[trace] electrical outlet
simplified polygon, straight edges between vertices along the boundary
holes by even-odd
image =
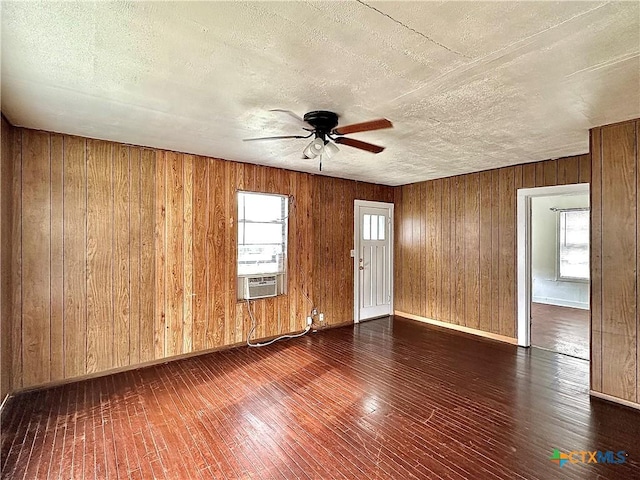
[[[320,322],[324,322],[324,313],[320,313],[319,316],[319,320]]]
[[[313,321],[311,316],[308,316],[307,319],[307,325],[311,325]]]

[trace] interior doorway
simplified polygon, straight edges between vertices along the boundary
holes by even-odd
[[[389,203],[355,200],[354,209],[354,251],[355,255],[354,268],[354,322],[393,314],[393,217],[394,205]]]
[[[533,346],[588,360],[590,330],[589,317],[589,237],[590,221],[588,184],[522,189],[518,191],[518,345]]]

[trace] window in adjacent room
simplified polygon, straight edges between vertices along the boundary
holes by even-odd
[[[558,249],[557,253],[558,263],[558,278],[561,280],[570,280],[589,281],[589,237],[590,213],[588,209],[570,209],[568,210],[559,210],[558,223]]]
[[[238,245],[237,260],[238,276],[284,274],[286,270],[287,240],[288,234],[288,196],[240,191],[238,195]]]

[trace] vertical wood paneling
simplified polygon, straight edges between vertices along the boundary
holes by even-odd
[[[113,145],[107,142],[88,139],[87,144],[87,338],[86,369],[87,373],[102,371],[114,367],[114,337],[113,271],[114,265],[113,242],[114,229],[113,220],[113,203],[114,198],[112,165],[114,160],[113,155]]]
[[[442,293],[440,301],[441,303],[441,317],[442,321],[451,321],[451,230],[451,221],[452,217],[451,204],[451,178],[442,179],[442,228],[441,257]],[[403,269],[405,265],[396,265],[395,270]]]
[[[434,206],[432,223],[433,227],[433,251],[431,256],[433,260],[434,284],[434,297],[431,302],[432,304],[432,316],[437,317],[441,317],[442,307],[441,303],[442,293],[442,260],[441,256],[438,252],[442,252],[442,199],[443,195],[442,190],[443,181],[439,180],[435,180],[433,187],[433,196]]]
[[[588,154],[586,155],[579,156],[579,183],[589,183],[591,178],[591,156]]]
[[[353,232],[353,227],[354,219],[353,214],[350,218],[347,214],[349,210],[342,208],[337,210],[337,226],[338,231],[344,232],[344,235],[338,236],[333,257],[334,257],[334,262],[333,266],[334,270],[344,272],[344,275],[351,279],[353,278],[348,267],[349,251],[349,232]],[[334,291],[336,305],[339,305],[339,310],[334,312],[334,317],[339,318],[343,315],[344,309],[350,302],[353,297],[353,280],[351,280],[346,288],[340,288]],[[345,180],[337,180],[335,193],[336,197],[347,203],[353,204],[354,196],[352,191],[353,183]],[[303,299],[301,306],[300,314],[305,314],[308,310]],[[307,263],[308,259],[305,253],[300,258]],[[304,251],[304,246],[299,244],[298,249]],[[303,270],[306,270],[304,263]],[[306,228],[303,224],[301,228]],[[343,322],[348,319],[342,319]],[[307,207],[305,204],[305,211]]]
[[[226,233],[224,240],[224,252],[231,258],[237,258],[237,248],[235,248],[237,236],[237,210],[233,208],[238,204],[236,203],[237,175],[238,171],[242,171],[242,168],[237,169],[235,164],[225,163],[224,167],[225,189],[223,190],[226,196],[227,210],[225,211]],[[235,343],[237,289],[237,284],[234,278],[234,274],[236,270],[235,266],[231,260],[224,262],[225,274],[223,285],[224,285],[225,308],[224,325],[222,333],[221,344],[231,344]],[[244,188],[244,182],[240,183]]]
[[[140,362],[156,359],[156,349],[157,327],[160,323],[160,311],[156,310],[156,298],[159,293],[156,289],[156,280],[157,274],[155,253],[160,247],[156,242],[156,213],[159,208],[163,208],[163,203],[157,204],[156,168],[158,164],[156,151],[149,149],[142,149],[140,159],[140,257]]]
[[[155,258],[155,310],[154,333],[154,358],[161,358],[166,356],[165,350],[167,325],[166,294],[167,272],[166,268],[167,234],[166,220],[167,214],[167,157],[166,152],[159,151],[156,160],[155,195],[155,248],[154,252]]]
[[[167,185],[166,234],[167,247],[166,252],[166,286],[165,290],[166,300],[166,323],[167,329],[165,354],[171,356],[183,353],[184,301],[184,188],[183,155],[172,152],[167,152]]]
[[[394,255],[394,260],[396,267],[404,265],[404,262],[402,256],[404,250],[401,246],[402,238],[401,234],[403,221],[402,194],[403,189],[397,186],[394,190],[394,199],[393,201],[395,206],[394,211],[395,218],[394,225],[394,243],[393,247]],[[398,292],[403,290],[403,274],[396,274],[394,280],[394,290]],[[404,296],[400,295],[394,297],[394,309],[402,311],[404,307],[403,300]],[[317,231],[317,227],[314,222],[314,231]],[[317,270],[315,265],[313,270]]]
[[[13,251],[13,234],[14,214],[13,209],[16,202],[13,195],[14,167],[16,160],[16,144],[15,139],[17,131],[5,118],[0,116],[1,129],[0,138],[0,243],[3,247],[0,251],[0,300],[0,350],[1,354],[0,363],[0,398],[3,398],[13,390],[12,368],[14,345],[12,344],[15,319],[14,315],[13,294],[13,263],[12,259]]]
[[[299,217],[304,213],[301,209],[300,197],[301,191],[299,187],[299,174],[292,174],[289,178],[289,194],[293,197],[290,206],[290,216],[288,240],[288,295],[291,299],[289,303],[289,331],[295,331],[297,324],[298,298],[301,294],[300,285],[300,277],[302,273],[296,260],[299,256],[297,238],[301,235]],[[328,283],[324,283],[318,275],[313,275],[316,286],[322,284],[323,290],[317,293],[314,299],[316,306],[322,306],[326,324],[333,322],[332,297],[328,296],[326,290]],[[319,209],[314,216],[317,228],[321,225],[326,225],[326,218],[325,214],[330,205],[324,191],[325,186],[329,184],[318,180],[313,187],[313,194],[315,199],[323,199],[325,206]],[[323,251],[324,245],[328,243],[330,237],[326,235],[315,235],[314,251],[319,252]],[[315,256],[314,261],[314,272],[318,272],[330,261],[329,257]]]
[[[466,176],[465,213],[465,243],[464,247],[465,253],[465,262],[464,266],[465,278],[465,310],[464,325],[473,328],[479,328],[480,276],[479,264],[480,258],[479,229],[480,231],[479,210],[479,184],[480,174],[470,174]]]
[[[51,370],[50,377],[51,381],[64,379],[64,294],[63,290],[64,278],[63,242],[64,234],[64,180],[63,137],[59,135],[51,135],[50,141],[51,155],[51,214],[50,247],[50,285],[51,319],[50,358]]]
[[[230,244],[230,262],[228,262],[230,274],[227,280],[230,286],[230,291],[237,291],[237,282],[235,277],[237,270],[235,260],[238,254],[237,245],[238,226],[237,225],[237,208],[236,191],[247,189],[249,184],[245,178],[246,169],[239,166],[231,176],[235,187],[228,190],[230,194],[229,203],[232,213],[232,226],[230,238],[228,237]],[[232,319],[235,318],[235,321],[227,331],[229,335],[228,343],[240,343],[248,333],[249,317],[248,312],[245,308],[246,304],[237,302],[232,305],[233,311]],[[256,320],[258,325],[255,331],[260,332],[264,335],[265,327],[264,302],[257,302],[258,309],[254,308],[254,312],[258,312],[260,319]],[[254,168],[252,182],[253,191],[259,191],[263,190],[262,183],[258,180],[260,173],[257,168]],[[261,338],[260,333],[256,333],[256,338]]]
[[[184,306],[183,321],[183,338],[182,353],[188,353],[193,351],[193,304],[194,300],[193,289],[193,206],[193,165],[194,157],[191,155],[184,155],[183,174],[182,182],[184,186],[183,195],[183,257],[182,262],[184,266],[183,275],[184,293],[183,302]]]
[[[193,198],[192,202],[193,210],[193,291],[194,295],[193,312],[193,350],[198,351],[207,348],[208,294],[209,265],[208,256],[208,238],[213,237],[209,230],[209,176],[208,159],[196,156],[193,167]]]
[[[480,199],[479,212],[479,268],[479,310],[478,329],[488,332],[491,331],[492,301],[491,283],[492,275],[492,238],[491,219],[492,209],[491,198],[492,183],[491,172],[481,172],[479,180],[479,195]]]
[[[523,165],[523,188],[532,188],[536,186],[536,163],[529,163]]]
[[[635,329],[636,339],[636,403],[640,403],[640,245],[637,244],[640,242],[640,120],[635,121],[635,144],[636,176],[636,209],[637,213],[636,224],[636,279],[636,324]]]
[[[535,165],[536,183],[535,187],[549,186],[558,185],[558,160],[548,160],[547,161],[537,162]]]
[[[140,362],[141,350],[141,319],[140,315],[141,307],[141,264],[142,249],[141,244],[142,231],[141,224],[141,148],[131,147],[129,154],[130,169],[129,192],[130,207],[128,236],[130,244],[129,271],[129,290],[130,294],[129,317],[129,329],[127,333],[129,337],[129,350],[128,354],[130,364],[136,364]]]
[[[23,387],[23,368],[22,357],[23,351],[22,336],[23,332],[22,299],[23,288],[22,283],[22,272],[23,254],[22,241],[23,237],[22,232],[23,219],[22,212],[22,177],[23,137],[22,130],[17,129],[13,130],[13,156],[12,195],[13,203],[12,207],[11,252],[11,268],[12,306],[13,321],[11,325],[12,329],[12,339],[11,386],[14,390]]]
[[[299,282],[302,289],[302,295],[298,295],[299,309],[296,317],[297,321],[297,330],[304,328],[306,316],[310,310],[308,299],[313,297],[311,280],[314,250],[311,243],[305,240],[313,235],[311,228],[312,223],[311,218],[314,206],[311,201],[312,187],[312,176],[299,174],[299,196],[302,201],[302,213],[300,219],[300,235],[298,239],[298,257],[300,261],[299,269],[301,273]],[[353,298],[352,294],[340,308],[341,312],[335,312],[338,323],[353,322]],[[353,238],[353,223],[347,214],[344,218],[348,222],[346,228],[339,234],[334,236],[338,245],[344,245],[344,239]],[[356,186],[355,182],[349,182],[352,192],[343,200],[342,207],[347,212],[351,212],[350,218],[353,218],[354,192]],[[341,271],[345,292],[353,292],[353,274],[347,269]],[[344,248],[341,248],[341,256],[348,255]],[[333,279],[338,275],[332,275]],[[343,299],[348,298],[344,295]]]
[[[209,261],[208,290],[207,298],[208,302],[207,347],[211,348],[223,345],[225,341],[226,319],[231,312],[230,301],[235,302],[237,297],[235,290],[228,292],[228,286],[225,280],[229,274],[229,260],[225,261],[224,256],[227,246],[227,240],[232,233],[230,232],[231,224],[228,216],[234,213],[230,210],[235,203],[229,204],[229,196],[226,192],[229,188],[227,166],[223,161],[209,159],[209,190],[208,194],[209,202],[209,213],[210,229],[207,241],[207,249]]]
[[[419,270],[420,254],[421,256],[420,247],[419,214],[420,192],[418,183],[410,186],[410,199],[409,204],[410,214],[410,230],[409,235],[411,240],[410,249],[410,264],[408,270],[410,275],[408,279],[410,286],[409,295],[410,293],[410,303],[412,307],[412,311],[421,312],[420,298],[425,293],[419,289],[423,275]]]
[[[382,201],[393,200],[393,188],[250,165],[16,128],[25,138],[25,148],[17,141],[11,192],[16,220],[12,222],[13,306],[17,321],[11,328],[13,388],[27,387],[146,362],[185,353],[236,344],[244,341],[251,326],[245,304],[236,299],[236,191],[242,188],[291,196],[287,295],[254,302],[258,327],[254,339],[302,330],[313,302],[332,325],[353,320],[353,263],[349,254],[353,241],[353,201],[359,197]],[[320,282],[333,284],[318,300],[314,290]],[[22,156],[28,159],[23,169]]]
[[[631,122],[602,128],[602,170],[601,174],[602,190],[602,254],[603,258],[602,281],[602,387],[604,392],[617,397],[632,401],[636,400],[637,307],[636,280],[636,253],[637,243],[636,220],[637,198],[635,140],[635,125]]]
[[[516,196],[515,187],[515,168],[500,169],[499,178],[499,210],[500,232],[499,247],[500,251],[499,260],[499,278],[500,288],[499,310],[498,314],[499,330],[503,335],[514,337],[515,331],[514,315],[515,311],[515,291],[516,283],[514,245],[516,241],[515,234],[515,223],[514,219],[515,205],[514,200]]]
[[[113,273],[114,327],[114,365],[118,367],[125,366],[130,364],[130,304],[131,300],[130,283],[130,251],[131,241],[129,237],[131,231],[130,224],[130,148],[119,144],[116,149],[113,167],[114,209],[114,249],[113,254],[114,258]]]
[[[516,332],[516,274],[517,260],[516,237],[516,192],[520,188],[579,181],[583,158],[591,158],[587,155],[511,167],[403,186],[396,188],[396,211],[401,212],[396,241],[396,310],[445,322],[454,323],[514,338]],[[422,296],[427,298],[438,297],[433,304],[427,302],[424,315],[416,300]],[[415,235],[415,225],[424,223],[426,230],[426,241]],[[414,206],[421,203],[422,191],[426,192],[426,208],[421,211]],[[434,227],[439,230],[434,239],[429,230]],[[416,282],[416,278],[428,279],[423,286]],[[437,278],[435,286],[428,283],[433,276]]]
[[[26,387],[50,381],[50,355],[51,315],[50,278],[51,195],[51,182],[50,135],[41,132],[23,131],[22,167],[22,348],[23,386]]]
[[[579,183],[579,163],[580,157],[569,157],[558,163],[558,174],[557,185],[563,185]]]
[[[86,370],[86,340],[87,286],[86,281],[87,245],[86,231],[87,205],[87,165],[85,141],[76,137],[64,137],[64,237],[63,241],[64,279],[63,285],[64,295],[64,349],[65,378],[71,378],[84,374]]]
[[[602,391],[602,258],[602,184],[601,172],[602,168],[601,143],[601,129],[593,129],[591,133],[591,151],[592,161],[590,195],[591,218],[590,249],[590,288],[591,342],[590,346],[591,352],[591,382],[590,386],[592,390]]]
[[[455,206],[455,227],[451,232],[455,232],[453,240],[453,252],[454,256],[453,267],[453,293],[452,304],[453,309],[452,320],[454,324],[465,325],[465,275],[464,271],[465,263],[465,228],[464,224],[465,216],[466,176],[453,177],[454,187],[452,191],[453,195],[452,202]]]
[[[500,233],[501,228],[500,221],[500,170],[494,170],[490,172],[492,177],[491,200],[491,236],[492,240],[491,261],[491,313],[491,333],[501,333],[499,321],[500,303]]]
[[[432,290],[432,275],[425,275],[426,269],[430,259],[431,251],[429,248],[429,239],[426,230],[426,219],[428,212],[432,207],[432,202],[428,205],[428,191],[431,184],[421,183],[417,185],[419,193],[418,193],[416,226],[418,230],[419,242],[417,253],[418,285],[418,307],[421,315],[424,316],[429,302],[432,300],[433,291]],[[433,266],[429,264],[429,270]]]

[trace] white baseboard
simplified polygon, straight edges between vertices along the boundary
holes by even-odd
[[[569,300],[545,297],[536,297],[532,297],[532,302],[535,303],[547,304],[551,305],[589,310],[589,303],[578,302]]]
[[[632,408],[640,410],[640,404],[626,400],[622,399],[606,394],[592,390],[589,390],[589,394],[594,397],[609,401],[615,403],[620,404]]]
[[[517,345],[517,339],[472,328],[440,321],[404,312],[400,311],[395,311],[394,314],[399,316],[433,325],[450,329],[474,335],[515,345]]]

